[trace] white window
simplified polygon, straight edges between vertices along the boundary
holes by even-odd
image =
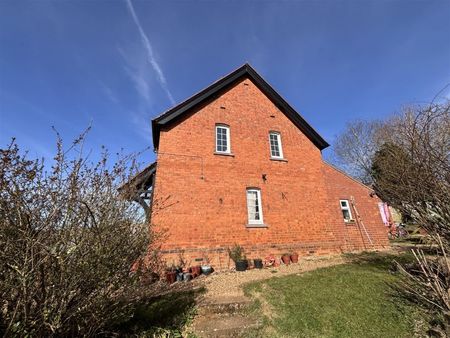
[[[276,132],[270,132],[269,134],[269,138],[271,157],[273,158],[283,159],[283,154],[281,142],[281,137],[280,133]]]
[[[263,223],[263,218],[261,202],[261,197],[260,190],[258,189],[247,189],[247,198],[248,220],[248,224],[257,224],[262,225]]]
[[[343,216],[345,222],[348,222],[353,221],[351,211],[350,205],[348,200],[340,200],[340,205]]]
[[[230,153],[230,131],[228,126],[222,125],[216,125],[216,152],[221,153]]]

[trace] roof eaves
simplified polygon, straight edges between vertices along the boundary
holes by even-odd
[[[248,71],[253,78],[258,82],[256,83],[260,85],[264,88],[264,92],[269,93],[274,101],[280,105],[283,110],[288,113],[288,117],[290,117],[298,128],[302,130],[307,136],[311,138],[314,144],[321,150],[322,150],[329,146],[329,145],[311,125],[289,104],[276,90],[264,79],[248,64]]]
[[[161,114],[152,120],[153,142],[155,150],[157,149],[159,144],[159,127],[168,123],[206,98],[212,95],[227,85],[233,82],[241,76],[248,72],[246,68],[250,66],[246,63],[238,68],[209,85],[195,94]]]
[[[152,120],[153,140],[154,148],[157,149],[159,144],[160,126],[169,123],[187,111],[224,88],[233,83],[243,75],[248,74],[250,79],[278,106],[280,107],[298,128],[304,132],[306,136],[310,138],[313,143],[321,150],[329,146],[329,145],[320,135],[315,129],[311,127],[301,115],[297,113],[295,109],[291,107],[283,97],[247,63],[232,72],[190,97],[186,100],[168,110]]]
[[[127,187],[129,187],[133,185],[138,185],[142,183],[138,181],[144,176],[149,175],[153,175],[156,171],[156,167],[157,163],[156,161],[147,166],[131,178],[126,182],[121,185],[118,189],[119,192],[123,190]]]

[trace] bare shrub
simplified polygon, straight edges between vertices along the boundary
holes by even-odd
[[[354,177],[359,179],[364,183],[368,184],[372,183],[371,169],[373,156],[378,149],[380,145],[384,142],[385,126],[384,122],[380,121],[371,121],[358,120],[347,123],[345,130],[335,139],[333,144],[334,162],[338,166]]]
[[[58,136],[57,151],[52,167],[46,169],[44,160],[29,160],[27,153],[22,153],[14,140],[4,149],[0,151],[0,326],[5,336],[87,336],[108,332],[111,324],[129,316],[136,300],[142,295],[142,288],[139,282],[141,270],[130,274],[131,266],[154,244],[147,225],[142,221],[142,212],[119,195],[117,187],[129,177],[134,168],[132,157],[120,156],[114,164],[109,163],[109,155],[105,149],[97,163],[90,163],[82,151],[85,134],[82,134],[66,151]]]
[[[372,175],[374,182],[374,188],[378,196],[405,214],[411,216],[414,221],[425,229],[437,241],[436,235],[440,235],[446,246],[450,241],[450,102],[444,103],[410,107],[400,115],[394,117],[387,122],[391,131],[384,139],[384,143],[374,155],[372,161]]]
[[[426,255],[420,250],[413,250],[417,263],[416,267],[404,266],[400,269],[406,277],[402,282],[403,290],[411,300],[432,311],[443,327],[442,335],[450,334],[450,277],[448,252],[450,248],[450,101],[445,100],[424,105],[411,106],[381,124],[380,130],[374,134],[370,123],[351,130],[339,138],[342,149],[349,148],[352,155],[348,160],[349,165],[357,164],[362,171],[370,174],[370,180],[377,195],[394,207],[416,224],[425,229],[434,244],[434,255]],[[369,140],[362,144],[351,144],[357,141],[356,135],[363,140]],[[360,136],[367,135],[366,139]]]
[[[416,269],[401,268],[401,270],[406,277],[402,283],[403,289],[413,301],[431,310],[438,315],[440,324],[434,327],[435,334],[445,336],[450,333],[450,274],[448,254],[450,247],[450,101],[443,103],[412,107],[405,110],[402,115],[393,118],[387,122],[393,132],[386,137],[385,142],[374,155],[372,165],[372,175],[374,183],[374,189],[379,196],[426,230],[436,247],[434,256],[427,256],[420,250],[413,250],[418,265]]]

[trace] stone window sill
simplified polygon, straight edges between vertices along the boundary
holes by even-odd
[[[214,155],[223,156],[234,157],[236,156],[232,153],[226,153],[214,152]]]
[[[272,161],[287,162],[288,162],[288,160],[284,158],[277,158],[271,157],[270,160]]]
[[[246,228],[268,228],[268,224],[246,224]]]

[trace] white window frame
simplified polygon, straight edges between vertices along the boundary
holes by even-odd
[[[281,139],[281,134],[278,132],[274,131],[270,131],[269,134],[269,147],[271,158],[278,159],[283,159],[283,151]],[[279,149],[278,148],[279,152],[280,155],[278,156],[273,155],[272,151],[271,142],[271,135],[275,135],[277,138],[278,145]]]
[[[349,200],[344,199],[340,199],[342,200],[339,200],[341,212],[345,210],[347,210],[349,214],[350,218],[351,219],[348,219],[344,218],[343,212],[342,215],[344,219],[344,222],[352,222],[353,220],[353,218],[350,204]],[[342,202],[344,202],[346,203],[346,207],[342,206]]]
[[[230,128],[228,125],[222,124],[216,124],[215,129],[215,152],[217,153],[230,154],[231,152],[230,133]],[[226,151],[220,150],[218,150],[218,143],[217,132],[219,128],[227,130],[226,131],[226,135],[227,149]]]
[[[251,225],[264,225],[263,215],[262,204],[261,193],[260,189],[256,188],[247,188],[246,190],[247,210],[248,224]],[[256,195],[259,209],[259,220],[251,219],[250,218],[248,196],[250,192],[252,193],[256,191]]]

